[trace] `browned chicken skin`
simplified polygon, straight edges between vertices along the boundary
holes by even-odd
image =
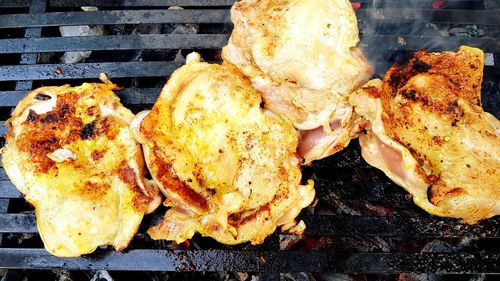
[[[55,256],[72,257],[90,253],[102,245],[112,245],[118,250],[124,250],[138,229],[144,215],[154,210],[161,202],[161,196],[156,186],[145,179],[145,169],[141,146],[133,139],[129,127],[134,115],[120,103],[119,99],[113,91],[119,89],[115,84],[103,84],[85,83],[77,87],[66,86],[37,88],[20,101],[8,122],[11,126],[6,145],[3,149],[2,162],[6,172],[15,186],[35,208],[38,229],[46,249]]]
[[[458,52],[429,53],[421,50],[409,59],[392,67],[386,74],[383,81],[377,80],[370,81],[366,86],[350,99],[357,112],[372,123],[366,134],[360,137],[363,156],[369,163],[381,169],[392,179],[411,193],[416,203],[431,214],[459,218],[469,223],[500,214],[500,122],[492,115],[483,111],[480,98],[484,55],[480,49],[462,46]]]
[[[251,80],[253,87],[261,93],[267,108],[293,122],[295,127],[301,131],[301,139],[298,151],[306,163],[328,156],[344,148],[352,138],[357,136],[362,125],[347,100],[348,95],[367,81],[373,72],[357,45],[359,40],[357,22],[355,14],[349,1],[345,0],[244,0],[235,3],[231,11],[231,19],[235,26],[228,44],[222,51],[223,59],[235,65]]]
[[[188,56],[188,63],[174,72],[151,111],[139,114],[133,124],[136,138],[143,144],[146,162],[154,179],[167,197],[166,205],[170,206],[162,222],[148,231],[153,239],[163,239],[181,242],[192,237],[196,232],[209,236],[224,244],[236,244],[249,241],[254,244],[260,243],[279,226],[299,234],[306,228],[303,222],[296,223],[295,219],[301,210],[312,202],[315,193],[311,183],[302,186],[299,160],[296,154],[298,135],[292,124],[261,108],[261,97],[252,87],[249,81],[231,64],[218,65],[201,62],[198,54],[193,53]]]

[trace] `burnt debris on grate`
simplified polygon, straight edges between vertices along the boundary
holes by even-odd
[[[89,280],[133,279],[147,280],[249,280],[291,280],[493,280],[493,274],[500,274],[500,218],[496,217],[473,226],[463,225],[457,220],[433,217],[412,204],[411,197],[384,176],[382,172],[368,166],[361,158],[357,141],[353,141],[345,151],[304,168],[304,178],[312,178],[316,181],[317,202],[301,214],[308,227],[303,237],[275,233],[262,245],[225,246],[198,235],[187,243],[179,245],[165,241],[152,241],[144,231],[159,220],[164,208],[146,217],[130,246],[124,253],[116,253],[105,247],[90,255],[76,259],[62,259],[51,256],[45,251],[38,235],[33,211],[8,179],[4,171],[0,169],[0,275],[6,280],[28,279]],[[208,61],[220,62],[220,50],[226,43],[232,28],[229,18],[229,9],[234,0],[13,0],[0,2],[0,125],[4,124],[14,106],[31,89],[45,85],[78,84],[88,81],[96,82],[101,71],[107,73],[112,81],[126,88],[118,93],[124,104],[136,112],[149,107],[154,103],[167,77],[181,65],[189,52],[196,50]],[[361,0],[355,5],[362,39],[361,47],[374,66],[378,77],[384,74],[388,67],[413,51],[425,48],[432,50],[454,50],[463,43],[481,48],[487,52],[482,97],[485,110],[500,118],[500,3],[486,0]],[[98,28],[102,30],[102,36],[61,37],[60,26],[80,26],[84,29]],[[62,59],[65,52],[90,52],[78,63],[65,63]],[[96,6],[98,11],[82,11],[81,6]],[[17,269],[38,269],[35,273]]]

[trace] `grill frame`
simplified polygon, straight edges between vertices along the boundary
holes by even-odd
[[[30,10],[24,14],[0,14],[0,28],[24,28],[24,38],[0,39],[0,54],[20,54],[19,65],[0,65],[0,81],[15,81],[15,88],[5,90],[0,86],[0,107],[9,108],[15,106],[20,99],[40,81],[78,79],[97,80],[98,74],[105,71],[111,78],[158,77],[167,76],[182,64],[176,61],[120,62],[97,62],[70,64],[37,64],[38,53],[88,50],[189,49],[220,49],[227,42],[228,34],[169,34],[111,35],[92,37],[43,37],[43,28],[62,25],[97,24],[165,24],[194,23],[198,24],[229,23],[229,8],[234,0],[114,0],[107,3],[102,12],[57,12],[58,9],[70,9],[84,5],[102,6],[99,0],[15,0],[8,3],[0,3],[0,9],[22,8]],[[257,272],[262,280],[279,280],[282,272],[338,272],[352,274],[396,274],[405,272],[455,274],[500,274],[500,251],[456,252],[452,253],[356,252],[280,250],[279,234],[275,233],[260,247],[187,250],[129,249],[122,253],[107,250],[99,250],[91,255],[74,259],[62,259],[51,256],[41,248],[3,248],[0,235],[0,269],[53,269],[62,267],[71,270],[107,270],[245,272]],[[305,168],[304,173],[315,178],[318,197],[325,201],[346,200],[365,200],[369,202],[386,201],[410,210],[411,215],[386,216],[320,215],[304,214],[300,217],[307,223],[306,236],[324,236],[336,239],[342,237],[401,237],[452,238],[475,237],[497,241],[500,237],[500,218],[496,217],[473,226],[463,225],[457,220],[429,216],[408,202],[404,192],[360,159],[356,140],[345,151]],[[440,37],[441,45],[431,46],[431,50],[455,50],[461,43],[479,47],[494,55],[494,64],[484,67],[483,100],[485,109],[498,117],[500,113],[500,33],[496,30],[500,25],[500,10],[485,10],[481,0],[453,0],[448,2],[451,8],[470,3],[480,10],[417,9],[425,18],[415,18],[414,14],[391,8],[398,1],[382,0],[377,3],[383,7],[375,17],[363,9],[356,11],[361,24],[381,21],[385,24],[416,22],[424,27],[427,23],[444,24],[479,24],[487,34],[483,37]],[[36,233],[35,215],[11,212],[9,206],[23,198],[0,169],[0,234],[19,233]],[[433,40],[436,36],[408,34],[378,34],[366,29],[360,45],[369,57],[384,53],[418,50],[424,40]],[[128,88],[118,93],[124,104],[135,106],[151,106],[160,92],[160,88]],[[357,177],[357,169],[371,169],[378,180],[372,181]],[[416,7],[433,1],[404,0]],[[374,66],[380,74],[387,68],[387,64],[381,63]],[[175,5],[189,7],[180,11],[165,9]],[[136,10],[113,10],[125,6]],[[372,1],[357,1],[369,7]],[[4,135],[7,129],[1,128],[0,134]],[[332,171],[345,174],[334,176]]]

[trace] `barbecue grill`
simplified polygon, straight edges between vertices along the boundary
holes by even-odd
[[[47,253],[37,233],[34,212],[8,179],[3,168],[0,172],[0,274],[4,281],[31,274],[28,270],[38,270],[33,280],[39,279],[48,271],[61,268],[83,272],[106,270],[117,279],[121,277],[145,280],[153,275],[145,272],[171,272],[169,276],[180,279],[230,279],[249,280],[254,276],[267,280],[361,280],[492,280],[500,274],[500,218],[496,217],[473,225],[463,225],[457,220],[430,216],[414,205],[408,195],[377,170],[367,165],[361,158],[357,140],[344,151],[304,168],[304,178],[315,179],[318,201],[300,214],[308,227],[302,238],[276,232],[261,245],[224,246],[200,235],[181,245],[163,241],[152,241],[144,231],[158,220],[166,209],[161,209],[146,218],[130,246],[121,254],[103,246],[92,254],[79,258],[57,258]],[[112,81],[126,88],[118,93],[123,103],[136,112],[154,104],[167,75],[183,64],[182,57],[196,49],[207,61],[220,62],[220,50],[226,43],[231,31],[229,8],[235,0],[2,0],[0,4],[0,120],[6,120],[14,106],[30,90],[43,85],[79,84],[85,81],[97,82],[100,73],[106,73]],[[495,0],[360,0],[355,3],[362,39],[360,46],[375,67],[376,75],[383,75],[388,67],[411,52],[424,48],[432,50],[455,50],[462,44],[479,47],[487,53],[482,92],[484,108],[500,118],[500,2]],[[61,37],[58,27],[76,25],[99,26],[105,31],[103,36]],[[93,51],[83,63],[61,63],[60,58],[64,52]],[[80,6],[96,6],[100,11],[82,11]],[[180,5],[183,9],[168,9]]]

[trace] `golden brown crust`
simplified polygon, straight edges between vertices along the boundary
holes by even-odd
[[[353,115],[353,109],[348,105],[347,98],[350,93],[362,85],[372,76],[372,68],[358,47],[359,33],[355,14],[348,0],[324,0],[308,1],[286,0],[244,0],[235,3],[231,10],[231,19],[235,27],[232,32],[228,45],[223,48],[222,55],[224,61],[236,65],[243,74],[250,79],[254,88],[262,95],[265,106],[276,114],[292,122],[297,129],[301,130],[301,142],[298,151],[306,164],[333,154],[346,147],[360,129]],[[334,129],[330,128],[335,124],[340,124]]]
[[[421,50],[402,62],[391,67],[385,76],[383,83],[373,83],[379,90],[366,86],[353,101],[358,112],[371,121],[371,129],[374,134],[362,139],[365,158],[376,166],[384,170],[388,175],[414,195],[415,202],[432,214],[461,218],[470,223],[489,217],[500,214],[500,139],[499,132],[500,122],[491,115],[483,111],[480,100],[484,54],[480,49],[463,46],[456,52],[429,53]],[[397,163],[389,165],[375,159],[384,155],[384,146],[373,145],[377,141],[383,140],[385,146],[397,147],[403,158]],[[412,168],[402,176],[395,175],[394,170],[397,165]]]
[[[11,127],[2,159],[6,172],[19,190],[26,195],[26,200],[34,205],[40,234],[48,251],[57,256],[77,256],[91,252],[100,245],[113,245],[117,250],[125,248],[135,233],[145,212],[150,210],[159,194],[146,184],[143,173],[144,167],[141,148],[130,135],[129,124],[134,115],[122,106],[113,91],[120,88],[113,84],[86,84],[76,87],[45,87],[34,90],[21,100],[9,120]]]
[[[300,171],[296,151],[298,134],[291,124],[260,108],[261,99],[248,80],[231,64],[218,65],[208,64],[192,59],[197,54],[190,54],[186,65],[174,72],[151,111],[145,117],[142,113],[136,118],[143,118],[135,133],[137,140],[142,141],[146,160],[153,178],[161,187],[167,198],[165,205],[173,207],[166,212],[163,222],[147,231],[153,239],[166,239],[181,242],[198,232],[226,244],[236,244],[249,241],[255,244],[260,243],[280,225],[293,224],[298,212],[312,201],[314,194],[313,185],[300,186]]]
[[[195,191],[190,188],[187,184],[188,183],[181,180],[177,177],[172,169],[172,164],[163,162],[156,158],[151,165],[153,165],[157,171],[156,176],[164,188],[170,192],[177,194],[182,198],[184,202],[192,208],[197,210],[199,212],[208,211],[208,204],[206,199],[201,195]]]

